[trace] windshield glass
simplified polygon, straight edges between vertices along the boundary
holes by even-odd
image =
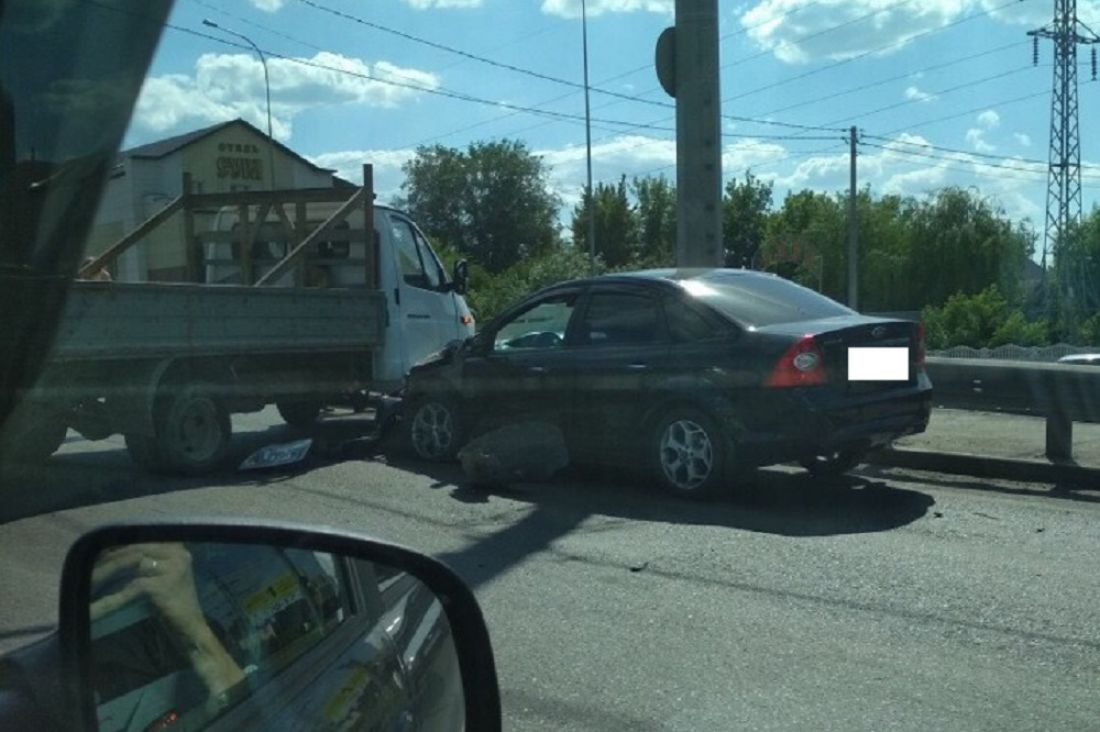
[[[687,292],[740,324],[757,327],[855,314],[854,311],[810,289],[780,278],[737,275],[712,275],[693,280],[684,281],[683,286]]]
[[[289,523],[392,540],[444,561],[468,584],[485,612],[509,730],[946,729],[1094,730],[1100,721],[1100,418],[1100,34],[1098,0],[0,0],[0,697],[42,682],[4,657],[56,632],[66,552],[87,529],[121,521],[217,518]],[[142,564],[108,589],[119,606],[96,625],[96,641],[117,650],[94,683],[118,728],[199,728],[245,700],[223,699],[194,659],[215,660],[223,680],[277,678],[315,701],[333,728],[451,730],[464,679],[442,656],[441,608],[391,575],[393,606],[371,618],[372,645],[350,647],[369,600],[341,562],[293,553],[251,552],[232,567],[189,547],[198,601],[179,635],[162,624],[181,598],[150,584]],[[359,652],[379,661],[370,672],[336,663]],[[266,709],[279,685],[244,705]]]

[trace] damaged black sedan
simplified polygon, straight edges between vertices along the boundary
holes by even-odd
[[[545,420],[560,427],[574,462],[643,467],[673,493],[691,496],[713,495],[754,467],[797,461],[815,474],[838,474],[857,466],[868,452],[902,436],[925,431],[930,414],[932,386],[924,368],[923,332],[919,323],[863,315],[816,292],[774,275],[744,270],[655,270],[566,282],[540,291],[509,309],[467,341],[456,344],[412,371],[402,422],[410,446],[422,459],[447,460],[470,438],[489,429],[518,421]]]

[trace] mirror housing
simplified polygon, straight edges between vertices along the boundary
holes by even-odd
[[[455,729],[501,729],[499,690],[488,632],[474,594],[452,570],[428,556],[399,546],[332,530],[319,531],[287,524],[214,522],[122,525],[100,527],[77,539],[65,559],[60,596],[59,633],[72,729],[98,730],[102,708],[119,699],[166,725],[191,718],[231,729],[300,723],[313,711],[325,717],[304,720],[310,727],[387,711],[414,727],[426,694],[415,695],[418,662],[431,677],[431,689],[452,688],[462,711],[440,721]],[[132,650],[150,645],[159,640],[156,667],[139,682],[107,676],[101,664],[121,648],[127,669],[133,668]],[[257,666],[240,659],[245,647],[279,661]],[[198,576],[210,567],[232,568],[201,588]],[[217,674],[232,681],[219,690],[208,682]],[[106,678],[116,687],[108,699],[100,686]],[[185,658],[164,671],[163,656]],[[199,704],[187,708],[178,699],[194,699],[198,688]],[[409,674],[403,681],[391,681],[399,666]],[[179,627],[202,627],[200,633],[181,633]],[[199,622],[181,623],[178,616],[197,617]],[[195,659],[208,646],[217,650]],[[196,612],[184,613],[189,599]],[[235,642],[246,635],[250,645]]]
[[[469,265],[467,259],[461,259],[454,264],[452,278],[452,285],[453,291],[460,295],[464,295],[468,292],[469,280]]]

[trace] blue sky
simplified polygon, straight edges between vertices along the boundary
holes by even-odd
[[[746,168],[775,184],[777,202],[791,189],[844,190],[847,186],[847,153],[840,129],[855,123],[863,133],[859,177],[876,192],[918,195],[947,184],[973,186],[1017,217],[1043,224],[1053,49],[1043,40],[1036,68],[1026,30],[1050,22],[1052,0],[752,0],[720,3],[725,176],[741,176]],[[287,57],[269,62],[276,137],[308,157],[355,180],[361,162],[373,162],[380,198],[387,199],[401,184],[400,165],[422,144],[461,146],[481,139],[518,138],[543,157],[552,170],[552,184],[568,207],[578,199],[584,179],[584,122],[561,117],[584,115],[583,96],[576,88],[537,76],[582,82],[580,0],[177,0],[171,24],[235,42],[232,37],[201,25],[204,18],[246,35],[266,51]],[[650,173],[674,176],[675,149],[670,102],[658,86],[652,64],[655,37],[672,21],[672,0],[592,0],[588,1],[591,85],[641,100],[592,93],[595,176],[605,182]],[[142,93],[126,143],[138,144],[239,116],[265,127],[263,72],[252,52],[176,30],[167,30]],[[1100,112],[1100,83],[1090,81],[1089,50],[1079,50],[1082,161],[1100,166],[1093,121]],[[379,29],[373,24],[531,72],[501,68]],[[1090,209],[1100,190],[1100,167],[1084,168],[1084,208]],[[1100,29],[1100,2],[1079,0],[1079,18]],[[549,118],[513,108],[536,108],[559,116]]]

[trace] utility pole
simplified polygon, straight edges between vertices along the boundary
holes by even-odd
[[[590,101],[586,0],[582,0],[582,18],[583,64],[586,141],[587,190],[586,206],[588,211],[587,234],[589,256],[589,275],[595,275],[596,235],[596,228],[595,221],[596,213],[593,186],[591,132]]]
[[[1097,79],[1095,44],[1100,43],[1100,37],[1076,17],[1076,0],[1054,0],[1054,17],[1049,25],[1027,32],[1033,39],[1033,64],[1038,64],[1038,46],[1040,38],[1052,39],[1054,47],[1053,84],[1051,111],[1046,227],[1044,236],[1043,257],[1045,270],[1047,252],[1051,250],[1056,258],[1065,237],[1082,214],[1077,68],[1077,44],[1091,45],[1092,79]]]
[[[721,196],[722,192],[718,17],[718,0],[675,0],[675,25],[663,32],[657,44],[656,61],[658,76],[665,91],[676,99],[677,169],[677,228],[676,263],[678,267],[722,267],[724,263],[721,212]]]
[[[858,262],[858,199],[857,178],[858,132],[857,127],[851,125],[848,136],[850,160],[850,182],[848,206],[848,236],[847,259],[847,305],[854,310],[858,310],[859,281]]]

